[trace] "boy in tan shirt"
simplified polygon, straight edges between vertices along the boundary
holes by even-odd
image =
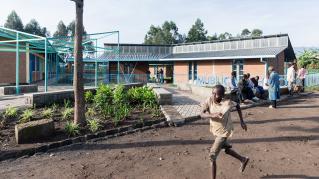
[[[212,96],[205,101],[202,105],[202,112],[201,117],[204,119],[210,118],[210,130],[216,138],[212,147],[210,151],[210,157],[212,165],[212,179],[216,179],[216,160],[219,153],[222,149],[225,149],[225,153],[239,160],[240,160],[241,164],[240,171],[243,172],[249,160],[249,158],[240,155],[230,148],[233,147],[227,142],[227,138],[232,136],[233,132],[233,127],[230,113],[232,108],[236,107],[240,118],[241,126],[246,132],[247,127],[243,120],[241,110],[239,104],[236,103],[230,100],[223,99],[225,92],[225,88],[221,85],[216,85],[213,89]]]

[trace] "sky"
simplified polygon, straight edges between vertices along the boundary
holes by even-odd
[[[142,43],[145,35],[151,25],[160,25],[167,20],[172,20],[177,24],[180,33],[187,33],[190,28],[197,18],[200,18],[204,23],[209,35],[216,33],[230,32],[235,35],[239,33],[245,28],[252,29],[257,28],[262,29],[265,35],[288,33],[294,47],[319,47],[319,0],[85,0],[84,9],[84,24],[88,33],[103,32],[116,30],[120,30],[120,43]],[[0,25],[4,24],[9,13],[14,9],[21,18],[24,24],[34,18],[43,26],[47,27],[52,34],[53,34],[59,21],[62,20],[67,24],[75,18],[75,9],[74,2],[67,0],[2,0],[0,7]]]

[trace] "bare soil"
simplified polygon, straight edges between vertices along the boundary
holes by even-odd
[[[18,118],[11,119],[7,119],[4,125],[0,125],[0,152],[3,151],[18,150],[30,148],[43,145],[43,144],[47,144],[69,138],[68,134],[64,130],[67,120],[62,120],[61,112],[64,108],[60,106],[54,114],[53,118],[55,127],[55,133],[52,137],[44,139],[39,139],[28,144],[17,144],[15,140],[15,125],[19,123]],[[149,109],[143,110],[139,108],[134,108],[130,113],[130,115],[123,120],[122,119],[116,127],[113,123],[111,117],[104,119],[100,114],[96,114],[93,118],[100,119],[101,123],[101,126],[99,130],[103,130],[112,129],[119,127],[127,126],[132,125],[150,120],[164,119],[163,113],[160,113],[155,116],[153,111]],[[43,119],[42,114],[43,108],[39,108],[37,109],[33,109],[34,113],[32,120],[38,120]],[[87,126],[82,128],[79,135],[83,135],[87,134],[92,133]],[[18,111],[18,115],[21,115],[22,111]],[[72,117],[69,119],[73,119],[73,115]]]
[[[180,127],[151,130],[101,141],[65,147],[46,153],[25,158],[0,162],[0,178],[129,178],[156,178],[184,179],[188,178],[201,179],[210,178],[210,162],[208,158],[208,152],[214,138],[209,132],[208,121],[200,120]],[[243,111],[248,127],[248,132],[241,130],[236,113],[232,113],[235,127],[235,132],[230,142],[235,150],[244,155],[250,157],[250,161],[244,173],[239,172],[239,162],[221,152],[217,162],[219,179],[244,179],[267,178],[291,178],[312,179],[319,178],[319,93],[281,103],[278,109],[270,109],[266,107],[257,107]]]

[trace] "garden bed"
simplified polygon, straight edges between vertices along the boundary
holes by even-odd
[[[0,117],[0,150],[2,154],[14,151],[24,151],[28,149],[35,149],[38,147],[45,146],[69,139],[86,136],[85,140],[91,138],[108,136],[107,134],[114,134],[117,132],[121,132],[152,125],[166,120],[160,109],[156,101],[154,93],[146,87],[134,88],[126,90],[122,87],[119,87],[114,90],[107,86],[104,85],[99,87],[95,95],[89,92],[85,94],[86,100],[86,113],[87,125],[80,127],[72,122],[73,118],[73,104],[69,101],[65,101],[65,104],[54,105],[44,108],[31,108],[23,111],[12,108],[9,107]],[[44,139],[39,139],[27,144],[17,144],[15,138],[15,124],[22,123],[49,118],[53,119],[55,128],[54,136]],[[94,137],[86,137],[92,135]]]

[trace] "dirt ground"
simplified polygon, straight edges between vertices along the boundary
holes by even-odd
[[[0,178],[129,178],[139,178],[202,179],[210,178],[210,162],[208,158],[208,151],[214,138],[209,132],[208,121],[200,120],[177,128],[167,128],[152,130],[102,141],[62,148],[51,152],[21,159],[0,162]],[[257,107],[252,109],[244,110],[244,116],[248,126],[248,132],[241,130],[236,112],[232,114],[235,125],[235,132],[230,141],[236,151],[244,155],[249,156],[251,160],[243,174],[239,173],[239,162],[221,152],[218,159],[218,179],[292,178],[313,179],[319,178],[319,94],[313,94],[307,97],[296,99],[287,103],[281,103],[279,108],[274,110],[263,107]]]

